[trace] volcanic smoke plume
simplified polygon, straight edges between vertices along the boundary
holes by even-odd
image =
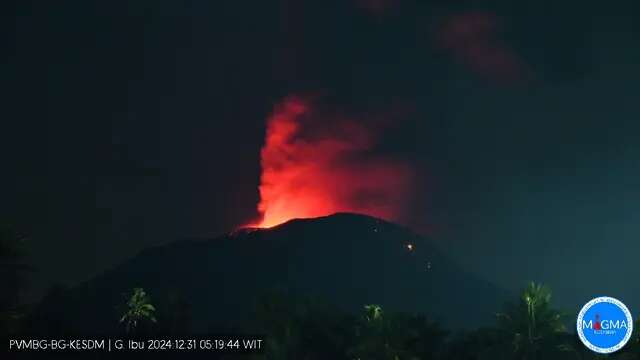
[[[528,66],[508,45],[501,37],[501,24],[497,16],[493,13],[472,11],[448,16],[442,22],[436,32],[436,41],[438,45],[447,50],[461,63],[467,66],[475,72],[494,81],[507,85],[512,85],[529,81],[532,75],[531,70]]]
[[[261,198],[258,207],[262,219],[256,226],[270,227],[294,218],[304,218],[321,216],[339,212],[356,212],[391,220],[399,220],[408,201],[413,178],[411,168],[405,163],[386,157],[374,154],[379,126],[365,126],[361,123],[324,112],[310,100],[298,97],[289,97],[277,106],[268,120],[265,143],[261,153],[262,176],[259,190]]]

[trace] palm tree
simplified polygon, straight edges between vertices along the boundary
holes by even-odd
[[[371,305],[366,305],[364,306],[365,310],[365,319],[369,322],[380,321],[382,318],[382,314],[383,314],[381,306],[374,304],[369,304]]]
[[[150,303],[150,299],[144,289],[140,288],[134,288],[130,297],[126,303],[126,310],[120,319],[120,323],[124,323],[127,334],[128,333],[134,332],[140,322],[145,321],[156,322],[155,313],[155,307]]]
[[[351,359],[368,360],[402,360],[433,359],[440,348],[446,333],[438,325],[430,321],[426,317],[413,314],[395,313],[396,312],[385,314],[380,306],[372,304],[364,307],[364,313],[355,330],[355,344],[346,351]]]
[[[543,285],[531,282],[523,291],[518,303],[507,306],[506,311],[497,315],[498,322],[504,332],[509,337],[514,352],[522,359],[536,359],[543,348],[552,348],[559,351],[566,348],[566,344],[555,344],[565,331],[563,320],[564,315],[551,307],[551,300],[552,294],[549,288]]]
[[[392,352],[385,330],[387,321],[383,314],[381,306],[374,304],[364,305],[364,312],[361,317],[356,326],[354,339],[356,343],[347,351],[350,357],[357,360],[374,359],[392,359],[396,356]]]

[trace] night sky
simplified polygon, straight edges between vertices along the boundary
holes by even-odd
[[[549,283],[561,305],[569,306],[603,293],[639,304],[636,286],[640,248],[640,108],[640,7],[582,2],[577,6],[563,2],[366,0],[182,1],[157,1],[22,1],[1,5],[8,19],[2,22],[2,142],[3,164],[1,214],[30,235],[31,261],[36,268],[31,290],[36,295],[54,283],[75,284],[117,264],[147,247],[189,237],[213,237],[258,219],[261,152],[269,119],[278,105],[293,95],[313,99],[312,129],[341,129],[344,117],[375,134],[376,142],[366,149],[366,161],[383,158],[411,168],[410,200],[393,220],[426,234],[468,270],[512,291],[533,280]]]

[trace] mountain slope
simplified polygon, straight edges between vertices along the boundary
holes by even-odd
[[[144,287],[155,302],[163,302],[173,294],[180,294],[190,303],[194,327],[200,331],[236,328],[251,317],[251,311],[257,297],[273,289],[285,290],[293,294],[316,297],[350,311],[360,311],[364,304],[377,303],[390,310],[425,313],[451,327],[468,327],[491,323],[494,314],[507,298],[506,293],[462,270],[448,259],[428,240],[396,225],[367,216],[343,213],[315,219],[294,220],[271,229],[247,229],[214,239],[180,241],[146,250],[134,258],[90,281],[73,288],[56,301],[46,301],[40,313],[50,318],[63,315],[73,329],[84,333],[114,331],[118,320],[116,305],[123,302],[123,294],[135,287]]]

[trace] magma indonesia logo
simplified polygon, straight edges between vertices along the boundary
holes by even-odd
[[[577,331],[580,338],[584,345],[593,351],[598,353],[605,354],[612,353],[621,349],[629,340],[633,331],[633,320],[630,312],[626,306],[620,301],[614,298],[608,297],[598,297],[587,303],[580,311],[577,320]]]

